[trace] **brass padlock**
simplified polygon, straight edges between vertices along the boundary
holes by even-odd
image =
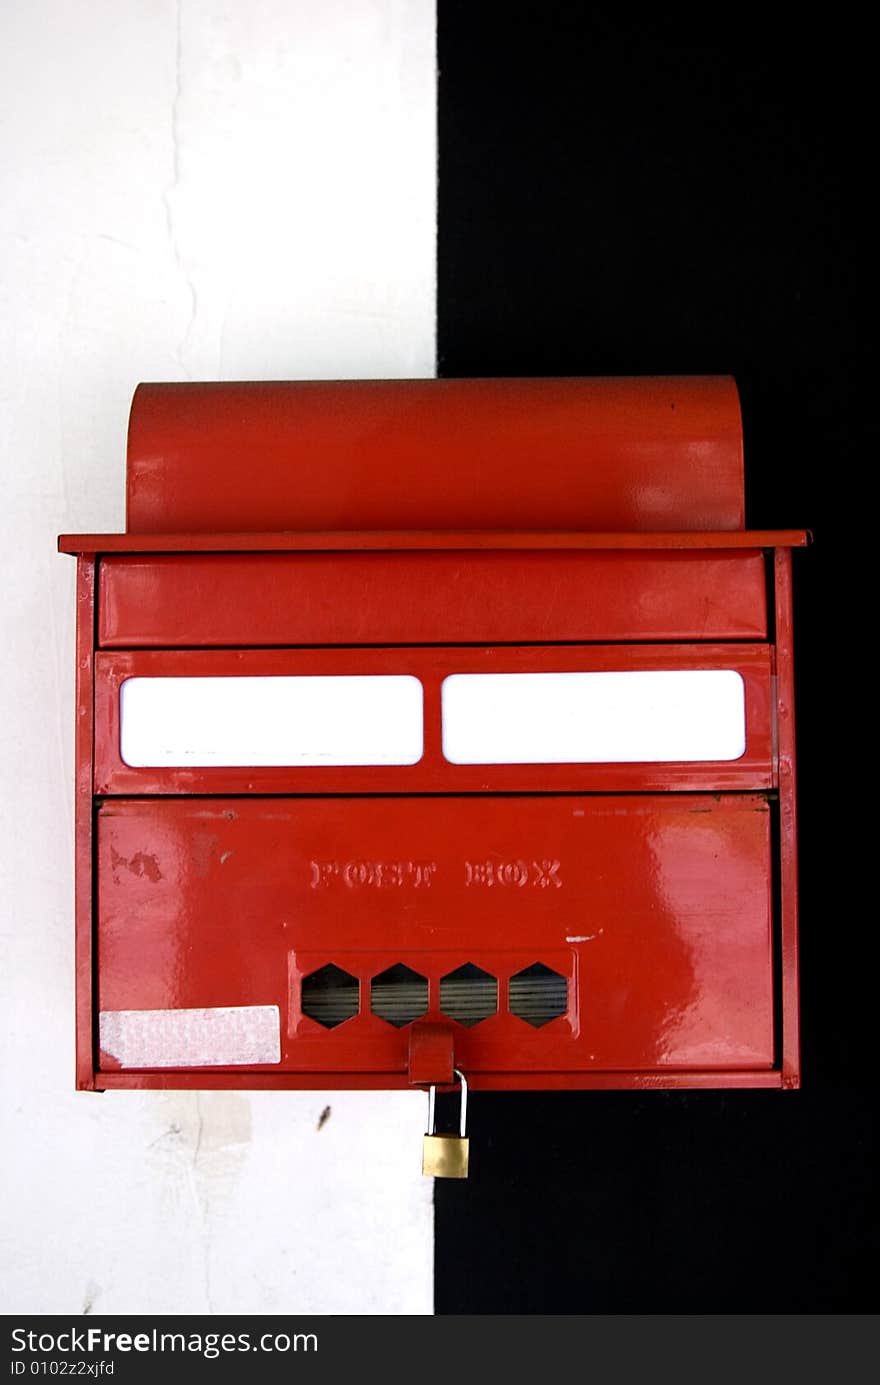
[[[460,1084],[461,1091],[460,1114],[460,1135],[434,1133],[436,1090],[435,1086],[429,1087],[428,1130],[424,1136],[422,1170],[423,1175],[440,1178],[464,1179],[468,1177],[469,1143],[466,1133],[467,1095],[468,1089],[467,1082],[461,1070],[454,1069],[454,1074]]]

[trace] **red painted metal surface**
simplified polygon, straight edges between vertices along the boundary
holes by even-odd
[[[407,1075],[409,1034],[368,1011],[369,980],[400,962],[429,980],[427,1019],[442,1022],[439,978],[470,961],[499,979],[498,1013],[467,1029],[455,1024],[455,1060],[478,1085],[481,1074],[702,1071],[769,1070],[773,1061],[771,948],[770,811],[764,795],[433,799],[311,799],[113,800],[98,812],[98,980],[100,1010],[159,1010],[230,1005],[279,1005],[283,1054],[275,1076],[321,1072],[331,1086],[354,1073]],[[508,978],[538,961],[569,980],[567,1012],[536,1029],[508,1011]],[[361,981],[361,1012],[331,1030],[302,1014],[300,980],[331,962]]]
[[[259,793],[441,793],[699,790],[770,788],[775,784],[771,737],[771,669],[767,644],[646,645],[629,645],[371,648],[256,651],[252,650],[104,651],[95,655],[95,790],[96,794]],[[450,674],[688,669],[733,669],[741,675],[745,683],[746,751],[738,760],[694,762],[470,765],[449,763],[441,749],[441,684]],[[136,768],[125,764],[120,757],[120,685],[130,677],[334,675],[408,675],[420,678],[424,693],[424,753],[418,764],[379,766]]]
[[[808,541],[804,532],[743,529],[741,434],[735,387],[729,379],[655,379],[141,386],[134,401],[128,453],[129,534],[61,536],[59,548],[77,554],[77,1086],[84,1088],[400,1088],[446,1078],[453,1057],[477,1090],[798,1086],[797,904],[790,551]],[[440,751],[440,684],[447,673],[729,667],[744,676],[747,752],[735,762],[644,765],[450,765]],[[412,673],[424,683],[425,752],[419,765],[386,768],[132,769],[119,760],[119,685],[130,675]],[[98,1011],[210,1012],[278,1006],[282,1060],[243,1066],[133,1067],[98,1051]],[[302,978],[332,964],[356,978],[361,1012],[327,1029],[303,1010]],[[468,1027],[442,1014],[440,980],[470,963],[497,980],[497,1012]],[[370,1010],[371,979],[402,963],[428,980],[425,1014],[398,1027]],[[563,1010],[536,1028],[512,1012],[511,978],[537,962],[563,978]]]
[[[452,1085],[454,1078],[454,1059],[455,1025],[445,1021],[415,1021],[408,1026],[408,1049],[407,1064],[408,1078],[411,1085]]]
[[[159,555],[104,558],[100,567],[98,640],[102,647],[246,646],[456,643],[522,643],[595,640],[766,639],[766,572],[762,553],[746,550],[711,554],[692,552],[466,552]]]
[[[782,1047],[780,1055],[783,1085],[796,1088],[800,1081],[797,836],[797,807],[796,794],[791,554],[779,550],[775,556],[775,644],[777,701],[775,721],[777,737],[780,839],[780,900]]]
[[[513,1073],[480,1073],[469,1084],[474,1091],[577,1090],[639,1090],[776,1089],[798,1085],[783,1080],[779,1070],[671,1070],[596,1072],[582,1071],[570,1072],[536,1071]],[[205,1068],[198,1070],[101,1072],[96,1084],[101,1091],[136,1089],[210,1090],[225,1089],[254,1090],[325,1090],[338,1088],[348,1090],[412,1090],[408,1075],[401,1073],[382,1074],[380,1081],[373,1074],[351,1073],[337,1078],[322,1072],[284,1074],[254,1069],[240,1072]]]
[[[95,601],[96,562],[93,555],[85,553],[78,558],[76,583],[77,621],[76,633],[75,812],[75,870],[76,1086],[87,1090],[94,1085],[95,1050],[94,1037],[95,1010],[93,988],[94,969],[93,954],[94,931],[93,880],[93,778]]]
[[[589,530],[741,529],[744,521],[741,418],[735,382],[727,377],[681,377],[618,379],[466,380],[141,385],[133,399],[128,442],[127,528],[132,532],[260,530],[517,528],[557,529],[576,523]]]
[[[752,549],[807,546],[809,535],[805,530],[656,531],[646,532],[563,530],[484,530],[475,528],[454,530],[367,530],[304,532],[275,531],[251,532],[115,534],[62,534],[58,540],[59,552],[111,554],[135,553],[312,552],[533,549],[614,551]]]

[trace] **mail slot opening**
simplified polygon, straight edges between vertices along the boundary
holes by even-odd
[[[137,767],[410,765],[420,761],[423,751],[423,698],[421,681],[412,675],[300,675],[294,676],[130,677],[120,687],[120,756],[126,765]]]
[[[453,764],[604,763],[727,761],[739,759],[746,750],[744,681],[734,669],[453,674],[444,680],[442,690],[443,756]]]

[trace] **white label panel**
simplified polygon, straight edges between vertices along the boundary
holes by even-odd
[[[350,676],[133,677],[123,681],[120,691],[120,756],[126,765],[137,767],[408,765],[420,761],[423,750],[423,694],[420,680],[410,675]]]
[[[443,754],[453,764],[608,763],[698,761],[728,761],[738,759],[745,752],[745,692],[742,676],[734,670],[677,670],[503,674],[455,674],[445,679],[442,688]]]
[[[153,1068],[265,1064],[280,1062],[280,1014],[278,1005],[134,1011],[102,1011],[99,1016],[99,1042],[101,1050],[127,1068]]]

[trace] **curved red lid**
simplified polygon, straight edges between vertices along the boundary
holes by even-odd
[[[308,530],[484,529],[620,531],[727,530],[744,526],[742,430],[736,385],[731,377],[610,378],[142,384],[131,405],[127,472],[127,525],[130,533]]]

